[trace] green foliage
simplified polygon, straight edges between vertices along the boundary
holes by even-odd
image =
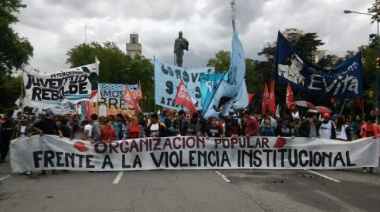
[[[0,53],[0,78],[6,74],[11,74],[13,69],[20,69],[23,65],[27,65],[29,63],[29,59],[33,56],[33,48],[27,39],[28,38],[21,37],[12,29],[11,25],[19,21],[18,20],[14,13],[18,13],[21,4],[21,0],[2,0],[0,3]]]
[[[132,58],[119,49],[115,43],[106,41],[105,43],[101,44],[94,42],[88,44],[84,43],[76,46],[67,52],[67,63],[69,63],[71,67],[76,67],[92,63],[94,63],[95,57],[96,56],[100,62],[99,69],[99,82],[101,83],[134,84],[141,83],[144,98],[143,100],[145,105],[143,109],[146,111],[154,111],[154,96],[153,65],[152,61],[142,56],[137,56]]]
[[[1,92],[0,99],[0,113],[12,113],[17,107],[14,102],[20,97],[21,91],[21,76],[17,77],[6,76],[1,78],[0,79],[0,94]]]
[[[369,7],[368,9],[368,13],[372,13],[375,14],[371,17],[372,21],[371,23],[378,22],[380,22],[380,0],[375,0],[375,1],[370,9]]]
[[[220,50],[215,56],[215,58],[210,58],[208,62],[208,65],[212,67],[215,67],[215,71],[216,73],[225,72],[229,70],[230,63],[231,57],[231,52],[229,51]]]

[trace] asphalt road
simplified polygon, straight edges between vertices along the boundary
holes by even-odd
[[[12,212],[25,211],[31,212],[38,211],[196,211],[355,211],[379,211],[380,205],[380,174],[361,173],[361,169],[348,170],[347,172],[330,170],[223,170],[151,171],[111,172],[95,173],[72,171],[65,174],[53,175],[49,172],[46,176],[38,173],[28,176],[12,173],[8,162],[0,164],[0,211]],[[375,170],[380,171],[379,167]]]

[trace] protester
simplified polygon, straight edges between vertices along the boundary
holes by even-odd
[[[187,135],[187,133],[189,126],[189,122],[185,119],[186,115],[186,112],[183,110],[179,110],[178,113],[178,117],[175,119],[174,124],[174,128],[178,130],[179,130],[179,135],[183,136]]]
[[[21,119],[17,125],[16,125],[12,135],[12,139],[16,139],[17,138],[26,136],[30,136],[35,132],[34,134],[36,134],[36,133],[33,128],[33,125],[30,123],[28,123],[28,119],[26,117],[22,116]],[[37,133],[38,135],[38,132]]]
[[[336,139],[335,126],[334,122],[331,120],[330,119],[331,117],[329,113],[325,113],[324,112],[322,121],[317,124],[317,130],[318,128],[317,134],[319,138],[330,139]]]
[[[69,128],[67,125],[67,121],[68,123],[67,119],[63,118],[59,120],[61,121],[60,122],[58,126],[60,130],[62,133],[63,137],[70,138],[72,140],[74,138],[74,134],[72,128]]]
[[[101,141],[104,143],[110,143],[114,141],[116,141],[117,135],[116,137],[116,132],[113,127],[113,121],[110,119],[108,119],[104,122],[106,123],[104,127],[101,128]]]
[[[138,119],[138,124],[144,128],[144,130],[147,126],[147,122],[144,117],[144,114],[142,112],[138,112],[136,115]]]
[[[251,113],[247,110],[246,109],[243,113],[244,120],[243,125],[244,123],[244,135],[247,137],[255,136],[258,135],[259,131],[259,123],[256,119],[255,117],[251,116]]]
[[[264,118],[263,122],[260,126],[259,135],[261,136],[265,136],[269,137],[271,136],[275,136],[275,128],[273,124],[271,122],[271,117],[268,116]]]
[[[121,139],[128,139],[143,138],[145,137],[144,126],[143,128],[140,124],[139,126],[139,120],[137,116],[133,116],[131,122],[132,123],[128,126],[127,126],[124,137]]]
[[[362,123],[363,125],[362,121],[363,122],[361,117],[360,115],[356,115],[354,120],[352,120],[352,121],[349,125],[349,127],[353,129],[358,138],[360,138],[361,129]]]
[[[335,129],[336,139],[338,140],[347,141],[351,140],[350,137],[350,131],[346,124],[345,123],[344,117],[342,115],[338,115],[336,119],[335,126],[336,124]]]
[[[211,124],[210,124],[206,127],[205,134],[206,139],[209,139],[209,137],[216,137],[223,138],[223,130],[221,126],[219,124],[218,126],[217,119],[215,117],[211,117]]]
[[[351,141],[353,141],[359,139],[355,132],[355,129],[350,127],[349,126],[350,140]]]
[[[158,119],[158,115],[154,113],[150,115],[150,121],[149,125],[146,128],[146,136],[149,137],[167,137],[168,135],[168,131],[164,123]]]
[[[317,137],[317,133],[319,129],[317,128],[316,123],[317,115],[315,112],[309,111],[311,112],[307,112],[306,116],[307,118],[300,122],[299,128],[298,129],[298,133],[300,137],[306,137],[313,138]]]
[[[98,120],[98,115],[96,114],[92,114],[91,117],[91,122],[92,126],[91,143],[96,144],[101,142],[101,126]]]
[[[281,137],[294,137],[294,135],[292,131],[292,127],[290,123],[290,116],[287,116],[283,119],[285,120],[281,120],[276,124],[278,124],[276,129],[275,131],[275,135]]]
[[[187,135],[198,136],[202,133],[203,123],[202,119],[199,117],[199,113],[195,112],[196,113],[193,113],[189,121],[189,128],[187,132]]]
[[[121,113],[118,113],[116,116],[117,125],[118,131],[116,131],[117,135],[117,140],[122,139],[124,137],[126,130],[127,126],[127,122]]]
[[[362,138],[367,137],[371,137],[376,138],[380,136],[380,133],[378,125],[374,123],[375,119],[374,117],[367,115],[364,118],[364,123],[361,128],[361,132],[360,134]],[[369,172],[372,173],[376,173],[376,171],[372,168],[374,167],[363,167],[363,172],[365,173],[367,172],[367,168],[369,168]]]
[[[13,131],[13,127],[10,115],[8,114],[4,114],[4,122],[0,125],[2,125],[1,142],[1,149],[0,151],[1,155],[0,159],[0,163],[2,163],[4,162],[9,149],[10,142],[12,135]]]
[[[173,126],[173,122],[171,118],[170,118],[172,113],[169,109],[165,108],[162,110],[162,114],[160,120],[160,121],[164,123],[166,128],[168,132],[166,133],[168,137],[173,136],[177,136],[177,135],[179,132],[179,130],[175,129]]]
[[[90,121],[85,120],[83,121],[84,127],[84,128],[81,138],[83,140],[91,139],[92,131],[92,126]]]
[[[40,136],[42,136],[46,134],[49,135],[59,135],[60,138],[64,137],[61,131],[57,125],[54,119],[54,115],[53,111],[49,110],[46,110],[45,113],[45,118],[42,119],[33,125],[34,129],[35,130],[39,132]],[[52,174],[58,174],[61,172],[54,170],[52,170]],[[41,175],[45,175],[47,171],[43,170]]]
[[[236,138],[242,135],[242,128],[240,124],[239,125],[239,120],[235,118],[233,118],[233,119],[229,121],[229,123],[225,125],[225,136],[227,137]]]

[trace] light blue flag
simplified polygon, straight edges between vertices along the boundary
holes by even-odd
[[[154,71],[155,93],[155,104],[159,105],[163,107],[178,110],[183,108],[183,107],[174,103],[180,81],[182,80],[186,83],[187,89],[191,97],[196,100],[195,106],[197,110],[202,110],[201,100],[200,77],[201,73],[214,73],[214,67],[196,68],[184,68],[180,67],[160,61],[156,59],[154,61]]]
[[[212,99],[208,105],[204,105],[206,108],[202,114],[204,118],[209,118],[207,117],[213,116],[217,117],[220,112],[224,114],[228,113],[231,106],[241,100],[238,98],[243,96],[240,92],[244,92],[244,88],[246,90],[244,79],[246,69],[245,64],[245,60],[243,47],[239,39],[236,31],[234,29],[233,34],[232,47],[231,64],[228,73],[228,80],[221,80],[218,86],[216,91],[213,96]],[[243,85],[243,91],[241,89]]]
[[[224,75],[224,79],[227,80],[227,73],[217,73],[215,74],[201,74],[201,93],[202,99],[201,101],[202,105],[209,105],[210,102],[217,88],[220,81],[223,77]],[[207,108],[203,106],[202,110],[202,114],[204,114],[204,113]]]

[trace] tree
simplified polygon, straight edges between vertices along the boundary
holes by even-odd
[[[215,58],[210,58],[208,62],[208,66],[210,66],[215,67],[215,71],[216,73],[225,72],[229,70],[230,63],[231,59],[231,52],[229,51],[220,50],[215,56]]]
[[[76,67],[92,63],[93,63],[96,56],[100,62],[99,69],[99,82],[101,83],[132,84],[141,83],[143,93],[146,98],[144,98],[145,104],[150,106],[148,109],[152,111],[154,108],[154,97],[153,64],[151,60],[147,59],[143,56],[137,56],[133,58],[123,52],[117,47],[115,43],[107,41],[102,44],[95,42],[80,44],[69,50],[66,55],[68,56],[67,61],[71,67]],[[94,90],[98,86],[93,86]]]
[[[23,66],[28,64],[30,59],[33,55],[33,47],[29,42],[27,38],[21,37],[12,29],[11,25],[18,22],[18,18],[12,13],[18,13],[19,9],[22,5],[20,0],[8,0],[4,1],[0,1],[0,52],[0,76],[4,76],[6,74],[11,74],[13,69],[19,69]]]
[[[21,76],[16,77],[8,76],[10,75],[0,78],[0,94],[1,92],[0,99],[0,103],[1,101],[0,108],[0,112],[3,113],[7,112],[8,113],[12,113],[13,111],[14,110],[18,108],[15,104],[15,101],[20,97],[21,91]]]
[[[375,14],[371,17],[372,21],[371,23],[378,22],[380,22],[380,1],[378,0],[376,0],[373,4],[371,8],[368,8],[368,13],[372,13]]]

